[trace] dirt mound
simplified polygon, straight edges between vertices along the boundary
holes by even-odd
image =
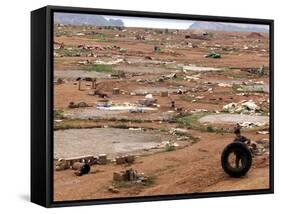
[[[247,35],[247,38],[256,38],[257,39],[265,37],[259,33],[255,32],[251,32],[251,33]]]

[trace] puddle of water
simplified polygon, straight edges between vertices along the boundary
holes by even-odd
[[[201,123],[205,123],[224,124],[234,124],[246,122],[255,123],[268,123],[269,121],[269,117],[267,116],[246,115],[237,114],[218,114],[214,115],[207,115],[199,119],[200,124]]]
[[[54,153],[55,158],[66,158],[79,156],[86,155],[90,155],[107,154],[110,158],[116,156],[116,155],[132,153],[146,149],[150,149],[156,146],[163,141],[169,140],[170,136],[163,134],[158,131],[148,130],[146,131],[138,130],[120,129],[114,128],[94,128],[90,129],[73,129],[54,131]]]
[[[164,92],[168,91],[166,92],[171,93],[177,92],[180,88],[182,90],[186,90],[186,88],[182,87],[173,88],[165,87],[155,87],[151,88],[145,87],[147,88],[140,88],[133,91],[135,93],[140,94],[157,93]]]
[[[241,87],[240,91],[247,92],[264,92],[269,93],[269,85],[248,85],[244,86],[241,86]]]
[[[215,71],[219,71],[223,70],[219,68],[207,67],[200,67],[193,65],[189,65],[187,66],[183,66],[183,70],[186,71],[193,71],[202,72]]]
[[[137,119],[142,119],[159,120],[163,119],[163,113],[159,112],[155,110],[150,110],[144,109],[145,113],[131,113],[130,114],[128,110],[120,110],[120,109],[115,111],[113,110],[102,110],[98,109],[95,107],[86,107],[88,108],[83,108],[69,109],[64,111],[64,115],[66,118],[75,119],[124,119],[128,119],[132,118]]]

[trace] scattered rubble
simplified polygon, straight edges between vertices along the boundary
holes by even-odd
[[[115,159],[117,165],[122,164],[126,164],[124,163],[129,164],[130,164],[134,163],[135,159],[135,156],[133,155],[125,155],[123,156],[117,156]]]
[[[156,106],[157,99],[154,98],[152,94],[147,94],[144,99],[139,100],[138,102],[139,104],[144,106],[151,107],[151,106],[156,107],[157,105]]]
[[[251,114],[254,113],[259,112],[260,108],[259,106],[255,104],[252,100],[246,101],[244,100],[238,103],[230,103],[224,106],[223,107],[223,111],[231,113],[247,114]]]
[[[56,171],[65,170],[71,168],[74,164],[75,163],[85,163],[89,165],[96,164],[98,159],[91,155],[87,155],[85,156],[77,157],[67,158],[59,159],[56,161],[56,165],[55,167]]]
[[[144,173],[139,173],[135,170],[131,168],[129,169],[124,171],[116,172],[113,173],[113,181],[116,182],[126,182],[141,183],[145,183],[147,181],[148,177],[145,176]]]

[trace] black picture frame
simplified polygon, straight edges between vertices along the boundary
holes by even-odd
[[[47,6],[31,12],[31,201],[45,207],[53,207],[104,204],[153,201],[186,199],[195,198],[222,197],[274,193],[274,21],[267,19],[256,19],[232,17],[193,15],[165,13],[132,11],[70,7],[54,6]],[[184,20],[189,19],[201,21],[228,22],[259,24],[264,24],[269,25],[270,31],[270,129],[270,189],[239,191],[198,193],[188,194],[136,197],[75,201],[54,202],[53,197],[53,106],[53,12],[61,12],[85,14],[115,15],[120,16],[128,16],[158,18],[176,19],[180,19]]]

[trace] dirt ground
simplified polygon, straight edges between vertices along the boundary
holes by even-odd
[[[220,159],[221,153],[225,146],[230,143],[233,137],[230,133],[223,136],[216,134],[196,133],[201,135],[201,140],[192,146],[181,149],[175,151],[158,153],[153,155],[139,157],[134,164],[129,166],[112,164],[106,165],[94,165],[91,169],[91,173],[84,176],[78,177],[74,175],[72,170],[59,171],[54,173],[54,197],[55,201],[66,200],[71,200],[92,199],[118,197],[176,194],[185,193],[208,192],[238,190],[265,189],[269,188],[269,163],[268,156],[259,156],[254,159],[252,168],[246,176],[242,178],[232,178],[223,172],[220,163]],[[112,174],[116,171],[124,170],[126,168],[133,168],[146,174],[154,178],[154,182],[148,186],[136,186],[119,188],[120,193],[113,193],[108,191],[108,187],[112,185]],[[249,137],[255,138],[257,135],[249,133]]]
[[[138,155],[133,165],[116,165],[112,163],[105,165],[91,165],[91,173],[78,177],[70,169],[54,172],[54,201],[94,199],[135,196],[143,196],[239,190],[262,189],[269,189],[269,150],[254,157],[250,171],[242,178],[231,178],[222,169],[220,160],[222,151],[234,138],[233,129],[238,123],[242,123],[242,133],[254,141],[264,140],[268,142],[269,118],[269,38],[266,32],[252,38],[249,32],[231,32],[209,31],[205,39],[185,37],[192,31],[184,30],[156,31],[152,29],[128,28],[124,31],[117,28],[99,28],[91,26],[54,25],[54,109],[55,155],[56,159],[81,155],[104,153],[113,159],[118,154],[117,150]],[[121,184],[116,192],[107,190],[113,183],[113,173],[130,168],[142,172],[151,179],[148,184]],[[152,150],[138,143],[154,146],[166,140],[181,145],[172,151]],[[147,99],[146,95],[152,96],[155,101],[151,110],[141,110],[145,107],[139,104],[140,100]],[[170,131],[180,127],[188,132],[188,137],[182,140],[183,136],[175,135]],[[131,127],[150,130],[137,136],[128,134]],[[120,107],[122,110],[111,110],[107,108],[100,108],[99,103],[107,101],[112,107]],[[89,107],[70,108],[70,102],[76,104],[83,101]],[[220,53],[221,58],[206,58],[205,56],[212,52]],[[122,141],[119,148],[113,146],[114,136]],[[83,78],[96,78],[96,87],[92,87],[92,81],[84,81]],[[132,112],[123,106],[135,108],[142,111]],[[135,35],[144,35],[144,40],[137,40]],[[116,88],[121,90],[119,94],[112,93]],[[234,109],[224,108],[231,103]],[[96,128],[104,132],[95,133]],[[155,51],[155,47],[160,47],[159,51]],[[97,95],[97,91],[105,96]],[[162,95],[165,91],[169,95]],[[116,132],[117,128],[123,130]],[[263,73],[257,73],[262,69]]]

